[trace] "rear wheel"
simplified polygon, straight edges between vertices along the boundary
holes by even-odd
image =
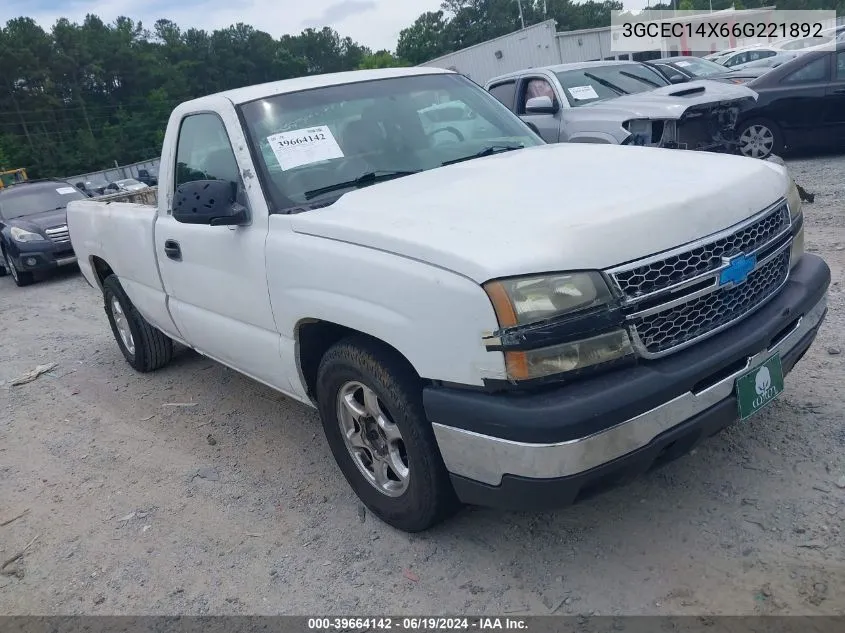
[[[431,427],[424,414],[419,379],[405,362],[393,351],[367,338],[353,337],[338,343],[327,352],[320,364],[317,381],[317,398],[324,430],[335,460],[352,488],[364,504],[379,518],[395,528],[410,532],[422,531],[443,520],[459,507]]]
[[[132,304],[115,275],[111,275],[103,281],[104,307],[117,343],[128,363],[139,372],[149,372],[160,368],[171,360],[173,353],[173,344],[171,339],[148,323]]]
[[[24,271],[20,271],[16,268],[12,259],[4,249],[3,252],[5,267],[8,271],[16,285],[20,287],[27,286],[34,282],[34,275],[32,272]]]
[[[767,158],[772,155],[779,155],[783,152],[784,146],[780,129],[772,122],[765,119],[753,119],[741,124],[738,140],[738,149],[743,156],[762,159]]]

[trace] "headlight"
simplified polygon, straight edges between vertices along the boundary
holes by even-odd
[[[568,313],[607,304],[612,297],[606,283],[598,272],[525,277],[488,282],[484,287],[493,304],[500,326],[504,328],[533,323],[553,318]]]
[[[795,235],[794,233],[790,256],[790,268],[793,268],[798,262],[805,252],[804,233],[803,221]]]
[[[506,366],[508,377],[512,380],[528,380],[583,369],[598,364],[620,359],[633,352],[627,331],[620,329],[589,338],[539,349],[519,352],[511,351],[505,353]]]
[[[787,196],[787,200],[789,208],[791,221],[793,225],[793,240],[790,257],[790,267],[794,267],[798,262],[803,254],[805,249],[802,204],[801,198],[796,183],[791,178],[790,187]]]
[[[12,227],[10,230],[11,237],[16,241],[24,243],[29,242],[44,241],[45,238],[39,234],[24,230],[18,227]]]
[[[802,213],[802,201],[796,183],[790,177],[790,187],[787,196],[787,200],[789,207],[791,219],[794,222],[797,217]]]
[[[525,277],[488,282],[484,287],[493,305],[500,326],[505,329],[532,325],[568,315],[575,319],[586,310],[608,307],[613,297],[603,277],[597,272],[574,273]],[[619,359],[632,353],[631,343],[627,331],[621,327],[590,337],[554,345],[525,350],[504,350],[508,379],[515,381],[528,380],[568,372]],[[594,312],[590,317],[582,314],[581,318],[593,318]]]

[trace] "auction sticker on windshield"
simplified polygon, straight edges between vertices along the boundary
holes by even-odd
[[[76,192],[76,189],[72,187],[61,187],[56,189],[57,193],[61,195],[66,195],[71,194]]]
[[[305,165],[338,158],[344,158],[344,154],[328,126],[316,126],[316,127],[284,132],[268,136],[267,140],[282,170],[288,170]]]
[[[586,85],[584,86],[577,86],[568,88],[569,93],[574,99],[578,100],[597,99],[598,95],[592,85]]]

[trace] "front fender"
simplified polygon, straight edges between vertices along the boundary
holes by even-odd
[[[327,321],[368,335],[393,347],[407,359],[422,378],[481,386],[486,378],[505,378],[504,356],[499,352],[488,352],[482,340],[499,327],[488,296],[477,283],[453,272],[400,256],[335,240],[272,229],[278,216],[273,216],[267,243],[268,286],[273,313],[280,333],[289,341],[288,348],[294,348],[297,327],[306,320]]]

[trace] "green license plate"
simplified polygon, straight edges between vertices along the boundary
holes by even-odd
[[[750,370],[736,379],[736,391],[740,418],[744,420],[756,413],[777,397],[784,390],[784,381],[781,360],[779,355],[774,355],[762,364]]]

